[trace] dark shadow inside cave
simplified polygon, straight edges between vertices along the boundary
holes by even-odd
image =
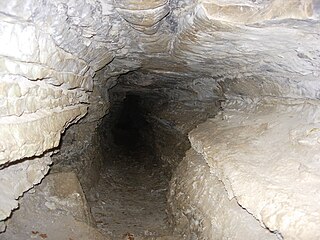
[[[146,129],[148,124],[145,118],[145,114],[144,109],[140,106],[141,98],[137,95],[129,94],[123,101],[119,112],[115,120],[115,124],[112,129],[113,142],[125,152],[131,151],[136,149],[145,145],[143,137],[143,133]]]
[[[152,236],[160,236],[166,233],[167,229],[166,212],[166,194],[168,187],[168,179],[164,172],[162,165],[157,157],[153,146],[154,142],[152,125],[148,122],[148,113],[143,104],[147,101],[141,96],[130,93],[113,93],[113,100],[109,110],[109,114],[105,116],[99,128],[104,152],[104,165],[100,172],[100,181],[89,195],[89,203],[94,217],[100,230],[102,231],[112,239],[120,239],[128,232],[138,236],[144,236],[146,233]]]

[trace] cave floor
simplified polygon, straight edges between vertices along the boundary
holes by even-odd
[[[99,230],[108,236],[112,239],[177,239],[170,236],[166,221],[166,196],[168,185],[168,181],[163,172],[153,156],[145,148],[136,148],[135,150],[127,151],[120,151],[115,154],[116,158],[106,164],[101,172],[100,180],[96,187],[89,193],[88,200],[93,215]]]

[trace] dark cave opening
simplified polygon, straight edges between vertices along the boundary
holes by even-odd
[[[113,140],[114,144],[121,148],[125,152],[131,151],[136,149],[145,145],[143,135],[143,133],[147,128],[148,123],[145,118],[145,111],[140,104],[142,100],[140,96],[131,94],[128,94],[123,101],[120,108],[116,118],[115,123],[111,131],[112,131]]]
[[[112,97],[111,106],[108,113],[104,118],[98,130],[101,136],[101,142],[104,152],[104,164],[101,169],[99,182],[90,193],[89,202],[93,216],[100,230],[105,233],[112,239],[119,239],[128,232],[138,236],[143,236],[146,234],[152,236],[159,236],[168,232],[168,227],[166,211],[166,196],[169,180],[162,165],[154,147],[154,130],[149,118],[149,110],[144,103],[151,103],[145,96],[133,93],[120,91],[111,93]]]
[[[151,237],[150,239],[161,236],[171,235],[173,226],[168,213],[168,199],[170,180],[174,171],[185,155],[186,150],[191,147],[186,133],[199,123],[207,119],[209,110],[217,108],[215,102],[202,104],[192,98],[183,101],[169,96],[168,89],[159,91],[158,86],[148,85],[142,88],[126,83],[131,79],[138,79],[142,77],[132,73],[119,78],[119,83],[108,91],[110,106],[108,113],[103,119],[99,127],[98,132],[104,157],[104,163],[100,171],[100,179],[98,183],[90,194],[89,202],[94,218],[97,222],[98,228],[113,239],[120,239],[126,231],[140,237]]]

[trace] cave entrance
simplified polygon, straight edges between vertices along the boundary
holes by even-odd
[[[148,113],[143,106],[144,99],[138,95],[128,93],[120,96],[121,97],[113,96],[109,113],[105,118],[99,128],[105,151],[105,159],[104,166],[101,172],[100,180],[96,187],[91,190],[88,198],[92,213],[97,223],[98,228],[112,239],[130,239],[130,234],[141,239],[148,239],[145,237],[154,237],[166,235],[169,231],[167,227],[166,214],[166,194],[168,187],[168,178],[164,171],[161,164],[154,153],[153,144],[153,130],[148,121]]]

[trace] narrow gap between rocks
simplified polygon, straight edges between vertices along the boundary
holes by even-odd
[[[100,127],[105,153],[104,165],[101,173],[100,180],[96,187],[91,190],[88,199],[92,213],[99,229],[113,239],[131,239],[130,236],[134,236],[134,239],[142,239],[155,237],[166,235],[167,230],[166,217],[166,194],[168,187],[168,179],[152,148],[152,134],[146,118],[147,112],[141,105],[142,100],[140,96],[128,93],[122,101],[114,102],[109,113],[105,118]]]

